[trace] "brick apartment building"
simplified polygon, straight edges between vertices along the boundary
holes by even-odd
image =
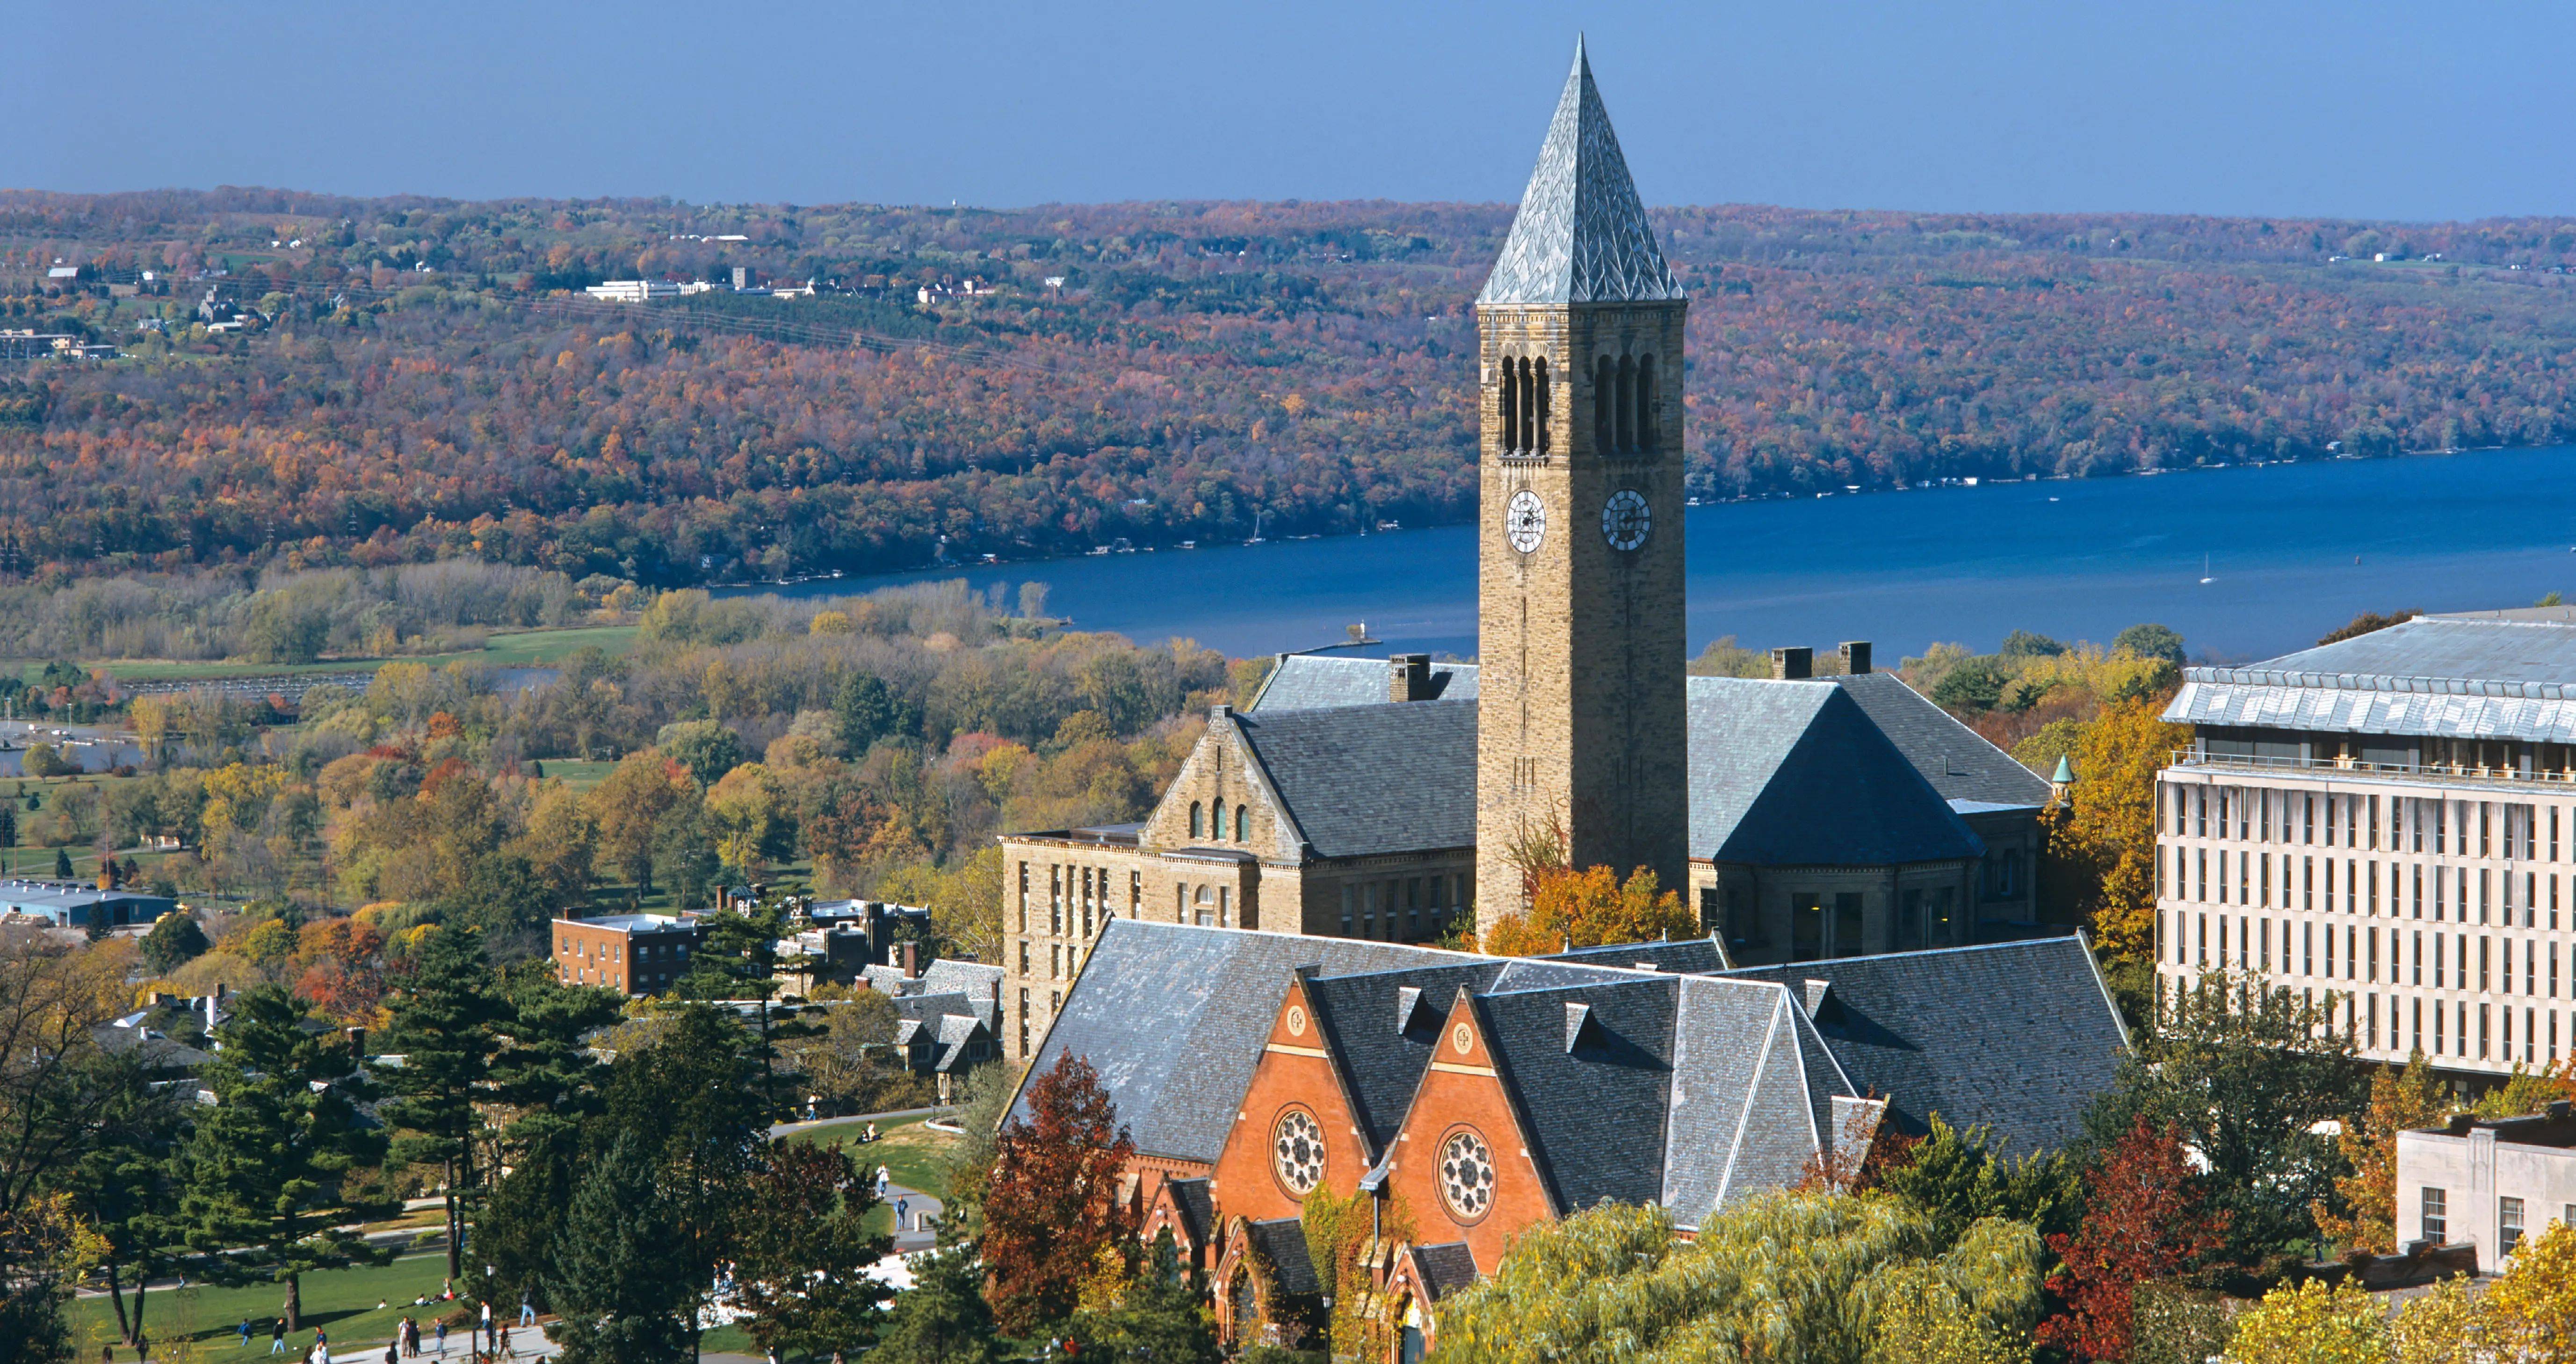
[[[625,914],[593,919],[557,919],[553,921],[554,955],[559,980],[567,984],[610,987],[636,998],[661,993],[688,971],[691,956],[701,940],[702,928],[696,917],[647,914]]]

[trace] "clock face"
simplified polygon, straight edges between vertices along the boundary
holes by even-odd
[[[1524,489],[1513,495],[1506,507],[1505,524],[1508,541],[1515,550],[1524,554],[1535,553],[1544,539],[1547,518],[1544,504],[1534,490]]]
[[[1602,530],[1606,541],[1616,550],[1633,551],[1644,543],[1650,531],[1650,510],[1644,495],[1634,490],[1621,490],[1610,497],[1603,507]]]

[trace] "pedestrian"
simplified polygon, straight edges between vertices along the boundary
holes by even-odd
[[[512,1341],[512,1330],[510,1326],[504,1325],[500,1330],[498,1341],[498,1347],[501,1354],[506,1357],[515,1358],[515,1350]]]
[[[886,1196],[891,1185],[890,1171],[886,1166],[881,1164],[876,1174],[875,1182],[878,1196],[881,1202]]]
[[[523,1327],[535,1324],[536,1314],[528,1292],[523,1290],[520,1308],[520,1323]]]
[[[844,1353],[840,1349],[836,1349],[833,1353],[831,1360],[831,1364],[846,1364]]]
[[[273,1330],[271,1355],[283,1354],[285,1350],[285,1340],[287,1325],[283,1316],[275,1319]]]
[[[101,1364],[113,1364],[113,1344],[103,1344],[102,1349]]]
[[[388,1342],[383,1357],[383,1364],[399,1364],[398,1342]]]
[[[896,1230],[900,1232],[907,1229],[908,1205],[908,1199],[899,1198],[896,1202]]]
[[[249,1348],[253,1334],[251,1320],[246,1316],[242,1319],[239,1329],[240,1348],[245,1349]]]
[[[766,1364],[781,1364],[776,1346],[766,1348],[765,1354],[766,1358]]]
[[[443,1359],[445,1350],[445,1345],[449,1329],[447,1321],[442,1317],[436,1322],[436,1345],[439,1356]]]

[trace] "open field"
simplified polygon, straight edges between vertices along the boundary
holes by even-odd
[[[810,1128],[796,1134],[796,1139],[843,1147],[871,1175],[878,1165],[886,1166],[895,1184],[945,1197],[945,1176],[939,1165],[957,1138],[928,1129],[921,1118],[879,1124],[880,1138],[876,1143],[858,1144],[857,1139],[866,1128],[865,1119]]]
[[[501,668],[544,666],[561,663],[585,647],[596,647],[613,656],[627,652],[635,644],[635,626],[616,625],[495,633],[481,650],[445,654],[327,659],[305,664],[161,660],[89,660],[85,666],[109,671],[122,682],[158,682],[343,673],[370,673],[391,662],[418,662],[435,667],[465,660]],[[32,673],[35,666],[21,660],[16,666],[20,674]]]
[[[317,1272],[302,1277],[302,1333],[289,1338],[291,1352],[299,1355],[311,1345],[314,1326],[329,1331],[335,1353],[357,1343],[391,1339],[400,1316],[412,1314],[428,1325],[438,1313],[431,1307],[412,1307],[415,1296],[436,1296],[445,1281],[446,1259],[442,1252],[401,1257],[387,1266]],[[145,1333],[156,1341],[198,1340],[199,1359],[229,1360],[265,1357],[270,1347],[269,1329],[283,1307],[284,1285],[263,1281],[236,1288],[194,1285],[180,1290],[153,1290],[145,1299]],[[75,1338],[96,1346],[115,1338],[115,1310],[105,1296],[77,1298],[69,1312]],[[249,1350],[239,1347],[238,1325],[247,1316],[255,1330]],[[461,1332],[451,1342],[451,1351],[462,1357]],[[450,1310],[461,1304],[434,1304]]]

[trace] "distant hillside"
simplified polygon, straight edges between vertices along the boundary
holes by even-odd
[[[136,358],[109,364],[0,361],[0,573],[53,563],[69,573],[221,563],[381,563],[461,554],[667,584],[1073,552],[1103,544],[1286,534],[1462,519],[1474,504],[1470,301],[1510,219],[1498,205],[1188,203],[981,210],[344,198],[229,189],[112,195],[0,194],[0,325],[114,341]],[[1943,215],[1726,207],[1659,211],[1665,246],[1693,294],[1689,489],[1716,497],[2268,458],[2575,440],[2576,220],[2419,224],[2130,216]],[[758,282],[822,282],[810,299],[709,294],[616,308],[567,292],[611,277],[730,281],[737,266]],[[205,331],[196,307],[208,289],[249,313],[245,329]]]

